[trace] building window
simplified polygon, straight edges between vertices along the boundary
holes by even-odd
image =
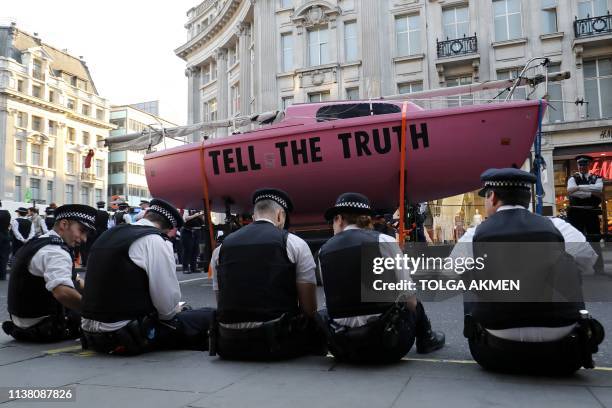
[[[44,78],[41,61],[37,59],[33,59],[33,69],[32,74],[34,78],[40,80],[44,80]]]
[[[104,148],[104,137],[100,135],[96,135],[96,140],[98,149],[99,148]]]
[[[65,188],[66,194],[66,200],[65,204],[73,204],[74,202],[74,185],[70,184],[66,184],[66,190]]]
[[[201,69],[201,79],[202,85],[208,84],[211,81],[210,64],[205,64]]]
[[[67,130],[67,135],[68,141],[73,142],[73,143],[76,142],[76,132],[74,128],[68,127]]]
[[[495,41],[504,41],[519,38],[522,36],[521,0],[493,0],[495,35]]]
[[[82,114],[86,116],[89,116],[90,112],[90,106],[88,105],[83,104],[82,107]]]
[[[101,109],[96,109],[96,119],[100,120],[104,120],[104,111]]]
[[[310,104],[311,103],[315,103],[328,101],[330,98],[330,92],[328,91],[326,92],[321,92],[311,93],[308,95]]]
[[[113,163],[110,163],[109,166],[109,173],[111,174],[115,174],[124,173],[125,171],[125,163],[123,162],[117,162]]]
[[[473,94],[463,94],[465,95],[449,96],[447,99],[448,103],[448,107],[453,107],[469,105],[473,104]],[[446,87],[452,87],[472,84],[472,76],[464,76],[446,80]]]
[[[17,80],[17,91],[23,93],[24,89],[24,81],[22,80]]]
[[[344,28],[344,36],[345,58],[346,62],[354,61],[358,59],[358,46],[357,27],[357,23],[354,21],[345,23]]]
[[[217,65],[216,61],[212,61],[210,65],[211,81],[217,79],[217,73],[218,75],[217,69]]]
[[[292,8],[293,6],[293,0],[279,0],[279,5],[281,9]]]
[[[15,200],[19,202],[21,202],[22,198],[21,180],[21,176],[15,176]]]
[[[17,117],[17,127],[24,128],[26,128],[28,124],[28,117],[26,113],[24,112],[18,112]]]
[[[75,173],[76,166],[75,165],[75,154],[71,153],[67,153],[66,158],[66,171],[69,173]]]
[[[54,185],[53,181],[47,181],[47,203],[52,203],[54,200]]]
[[[129,164],[128,162],[128,170],[130,174],[141,175],[145,175],[145,173],[144,166],[140,164],[130,162]]]
[[[459,6],[457,7],[447,8],[443,10],[443,22],[444,34],[447,39],[458,39],[468,35],[469,31],[469,10],[468,6]]]
[[[109,186],[110,194],[108,194],[112,196],[117,195],[121,196],[124,195],[125,189],[123,184],[114,184]]]
[[[95,202],[97,203],[101,201],[103,201],[103,190],[101,189],[95,189]]]
[[[542,7],[541,16],[542,19],[541,24],[542,30],[542,34],[547,34],[554,33],[558,31],[557,20],[557,0],[541,0]]]
[[[41,199],[40,192],[40,179],[32,178],[30,180],[31,198],[34,200],[39,200]]]
[[[322,27],[308,31],[309,57],[309,66],[316,66],[326,64],[329,62],[328,37],[328,31],[327,27]]]
[[[289,106],[293,105],[294,101],[294,97],[293,96],[289,96],[287,97],[283,97],[281,100],[281,108],[284,112]]]
[[[48,122],[48,133],[51,135],[56,136],[57,134],[57,122],[50,120]]]
[[[217,104],[216,99],[212,99],[207,102],[204,103],[204,116],[205,120],[210,121],[216,121],[217,119]]]
[[[240,113],[240,85],[238,82],[231,86],[230,91],[231,104],[230,115],[233,116]]]
[[[416,92],[420,92],[423,91],[423,86],[422,82],[414,82],[410,83],[406,83],[398,84],[398,94],[408,94]]]
[[[47,156],[47,167],[53,169],[55,168],[55,165],[54,148],[49,146]]]
[[[32,96],[37,98],[41,98],[42,94],[42,90],[40,86],[36,85],[33,85],[32,88]]]
[[[228,66],[233,66],[237,61],[238,63],[238,55],[237,51],[238,47],[238,43],[236,41],[236,43],[228,48]]]
[[[81,204],[89,205],[90,203],[90,191],[89,187],[81,187]]]
[[[48,93],[49,97],[49,102],[55,102],[55,92],[51,90],[49,90],[49,95]]]
[[[24,142],[20,140],[16,140],[15,142],[16,152],[15,157],[15,161],[18,163],[22,163],[25,161],[24,150]]]
[[[578,19],[585,19],[591,17],[597,17],[606,15],[608,11],[608,7],[607,0],[579,0],[578,7]]]
[[[75,110],[76,105],[76,101],[74,99],[70,98],[68,98],[67,101],[67,108],[73,110]]]
[[[417,54],[421,52],[420,23],[419,15],[412,15],[408,16],[396,17],[395,22],[396,48],[397,56],[405,56]]]
[[[564,104],[561,102],[554,102],[557,101],[561,101],[563,98],[562,86],[561,82],[548,82],[548,94],[550,99],[549,106],[547,110],[548,121],[549,123],[564,122]],[[548,71],[552,73],[560,72],[561,68],[561,63],[556,63],[554,64],[550,64]]]
[[[583,63],[584,77],[585,98],[587,102],[587,116],[590,118],[608,118],[612,117],[612,58],[602,58],[597,60],[586,61]]]
[[[90,143],[90,136],[89,132],[82,131],[82,141],[83,145],[89,145]]]
[[[500,80],[506,79],[510,79],[514,80],[518,78],[520,74],[521,69],[511,69],[509,70],[501,70],[497,72],[497,79]],[[526,89],[523,87],[517,87],[515,90],[511,99],[514,100],[526,100]],[[509,91],[505,91],[497,98],[501,100],[505,99]]]
[[[42,131],[42,118],[36,116],[32,116],[32,129],[36,131]]]
[[[286,33],[281,35],[281,48],[282,52],[281,63],[281,71],[285,72],[289,71],[293,69],[293,37],[291,33]]]
[[[32,144],[31,147],[31,165],[38,166],[42,166],[41,159],[41,145],[37,144]]]
[[[96,177],[101,178],[103,178],[104,174],[104,164],[103,160],[96,159],[95,164],[95,171]]]
[[[359,98],[359,88],[357,87],[353,87],[355,88],[347,88],[346,91],[346,99],[349,100],[358,100]]]

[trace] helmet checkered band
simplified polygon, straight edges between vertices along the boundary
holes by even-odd
[[[532,183],[525,182],[501,181],[488,181],[483,185],[486,187],[512,187],[527,188],[527,189],[531,187]]]
[[[151,211],[156,212],[167,218],[169,220],[173,227],[177,227],[177,221],[175,217],[173,216],[171,212],[164,208],[158,205],[153,205],[148,208],[148,211]]]
[[[348,207],[364,209],[370,209],[370,207],[368,204],[357,202],[343,202],[335,204],[335,207]]]
[[[265,195],[261,195],[256,198],[255,203],[256,203],[262,200],[270,199],[276,202],[286,209],[288,208],[287,202],[285,200],[278,196],[271,194],[263,194]]]
[[[95,222],[95,216],[90,215],[80,212],[65,212],[67,213],[62,213],[58,215],[55,216],[58,221],[64,219],[80,219],[88,222],[89,223],[94,224]]]

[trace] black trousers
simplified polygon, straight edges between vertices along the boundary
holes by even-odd
[[[24,244],[24,243],[16,239],[12,239],[12,255],[14,256],[17,252]]]
[[[585,209],[570,207],[568,211],[568,222],[582,233],[584,234],[588,242],[590,242],[598,257],[593,269],[598,273],[603,272],[603,260],[601,248],[599,244],[601,237],[601,225],[598,211],[596,210]]]
[[[90,348],[102,353],[107,353],[121,355],[134,355],[157,350],[196,350],[203,351],[208,350],[208,332],[215,315],[214,309],[208,308],[201,308],[178,313],[172,320],[166,321],[146,318],[138,321],[133,321],[127,326],[114,332],[95,333],[83,332],[83,348]]]
[[[199,254],[200,232],[199,230],[190,230],[183,228],[181,231],[181,241],[183,248],[183,270],[185,271],[190,269],[195,272],[197,269],[197,259]]]
[[[6,278],[7,265],[10,257],[11,251],[10,239],[8,233],[0,232],[0,280],[5,280]]]
[[[54,315],[47,317],[35,325],[25,329],[17,327],[12,321],[5,321],[2,325],[4,332],[19,341],[41,343],[47,343],[79,338],[81,333],[80,329],[81,317],[79,313],[66,309],[62,314]]]

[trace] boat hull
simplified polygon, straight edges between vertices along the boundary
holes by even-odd
[[[375,208],[390,211],[398,207],[400,155],[401,114],[387,114],[311,124],[278,126],[220,139],[187,145],[147,155],[145,159],[147,182],[153,196],[167,199],[179,208],[203,208],[205,176],[213,211],[224,212],[227,201],[234,212],[251,211],[251,194],[258,188],[273,187],[287,191],[295,203],[293,224],[320,224],[325,209],[332,205],[340,193],[350,191],[366,194]],[[446,197],[477,189],[480,185],[479,175],[490,167],[521,166],[528,156],[537,131],[539,108],[545,109],[546,103],[538,101],[514,102],[425,111],[410,111],[407,119],[406,188],[408,201],[419,202]]]

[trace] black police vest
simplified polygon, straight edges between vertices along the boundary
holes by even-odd
[[[61,311],[62,305],[54,298],[53,294],[46,289],[44,277],[35,276],[30,273],[28,269],[30,263],[35,254],[42,248],[47,245],[59,245],[70,254],[69,249],[60,238],[54,236],[33,239],[24,245],[16,254],[14,264],[11,270],[9,282],[8,295],[8,310],[10,314],[23,318],[34,318],[43,316],[56,314]]]
[[[0,208],[0,234],[3,234],[8,233],[8,230],[10,226],[11,217],[10,214],[7,210],[1,210]]]
[[[109,215],[107,211],[97,209],[97,213],[95,219],[95,223],[96,235],[100,235],[108,229],[108,225]]]
[[[53,228],[55,221],[55,217],[51,216],[46,216],[48,217],[45,217],[44,221],[46,225],[48,230],[50,230]]]
[[[601,202],[601,198],[596,196],[591,195],[591,197],[586,198],[582,198],[574,197],[569,195],[570,206],[580,206],[591,207],[595,208],[600,206]],[[578,186],[583,185],[595,185],[598,178],[596,175],[590,174],[587,175],[586,180],[582,178],[582,174],[577,173],[572,176]]]
[[[296,279],[296,266],[288,259],[286,243],[289,234],[266,221],[258,221],[228,235],[221,246],[217,271],[217,278],[219,291],[218,302],[218,311],[219,321],[223,323],[262,322],[275,319],[286,313],[298,314]]]
[[[124,216],[126,213],[122,211],[117,211],[114,215],[113,217],[115,225],[116,226],[126,223],[124,219]]]
[[[29,219],[21,218],[17,218],[16,220],[18,224],[18,230],[24,239],[27,239],[30,233],[32,227],[32,223]]]
[[[362,277],[362,261],[371,266],[374,257],[381,257],[379,239],[380,233],[376,231],[360,229],[352,229],[344,231],[328,240],[321,248],[319,258],[326,301],[326,307],[331,318],[340,318],[385,313],[394,303],[380,302],[361,302],[362,294],[362,279],[364,287],[372,288],[374,278],[381,279],[385,282],[396,282],[394,271],[387,271],[380,275],[374,275],[370,268],[366,275]],[[368,259],[362,260],[362,248],[366,248],[364,253]]]
[[[578,290],[579,295],[573,295],[570,299],[581,298],[580,279],[578,268],[572,257],[565,252],[564,239],[550,219],[532,213],[525,209],[511,209],[497,212],[477,227],[473,241],[474,256],[478,258],[487,254],[484,271],[467,273],[465,277],[471,277],[478,280],[487,279],[520,279],[521,291],[525,290],[528,299],[547,299],[547,293],[551,292],[550,282],[555,282],[555,288],[568,288],[572,291]],[[484,301],[482,296],[479,302],[466,302],[466,310],[470,310],[473,318],[483,326],[490,329],[503,329],[519,327],[559,327],[575,323],[579,317],[579,311],[585,307],[583,302],[558,302],[544,301],[522,302]],[[534,243],[532,245],[497,246],[489,243]],[[507,296],[517,296],[510,292]],[[546,245],[546,252],[541,251]]]
[[[203,225],[203,223],[199,216],[195,218],[185,222],[184,227],[188,229],[201,228]]]
[[[149,293],[149,280],[146,271],[135,264],[129,257],[129,248],[134,241],[144,236],[157,234],[163,237],[160,230],[154,227],[125,224],[106,231],[97,239],[90,250],[83,298],[82,317],[98,321],[110,323],[125,320],[134,320],[156,312]]]

